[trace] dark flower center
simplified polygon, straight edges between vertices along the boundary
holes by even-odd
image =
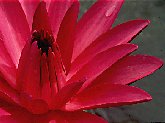
[[[52,43],[54,42],[54,38],[49,32],[45,32],[44,30],[35,31],[37,30],[33,31],[32,36],[32,42],[37,41],[38,48],[41,49],[42,53],[46,52],[44,53],[48,54],[48,49],[51,48],[52,48]]]

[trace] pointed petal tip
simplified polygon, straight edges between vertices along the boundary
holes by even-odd
[[[152,100],[152,96],[148,94],[148,97],[146,99],[147,101],[151,101]]]
[[[39,5],[42,5],[46,7],[46,2],[43,0],[41,1],[40,1]]]
[[[151,23],[150,20],[146,20],[146,21],[149,25]]]
[[[150,20],[144,19],[139,19],[142,21],[147,24],[146,25],[147,27],[150,23]]]
[[[138,101],[137,102],[137,103],[142,102],[147,102],[152,100],[152,96],[147,92],[137,87],[133,86],[130,87],[132,87],[139,90],[139,96],[141,96],[140,100]]]
[[[137,49],[138,49],[138,45],[132,44],[132,46],[133,46]]]
[[[49,32],[50,34],[51,32],[51,28],[50,24],[47,10],[46,6],[46,2],[42,1],[38,4],[38,5],[36,9],[33,17],[32,30],[34,31],[35,30],[39,30],[44,29],[44,30]]]
[[[124,43],[126,44],[122,44],[120,45],[125,45],[129,46],[133,48],[133,51],[137,49],[138,49],[138,45],[129,43]],[[118,46],[119,46],[119,45],[118,44]]]
[[[152,98],[148,93],[141,89],[133,86],[123,85],[125,86],[118,84],[111,85],[105,84],[97,84],[99,85],[95,85],[92,87],[87,89],[83,92],[81,92],[76,96],[66,105],[65,110],[72,111],[89,109],[98,108],[114,107],[126,105],[130,105],[140,103],[147,102],[151,100],[152,100]],[[92,92],[94,94],[90,95],[88,94]],[[97,93],[96,89],[100,91]]]
[[[146,25],[144,28],[150,24],[151,23],[150,20],[146,19],[145,19],[137,18],[139,19],[131,20],[132,21],[141,21],[141,23]]]
[[[148,55],[141,55],[139,54],[134,56],[142,56],[147,57],[151,59],[152,59],[153,62],[157,65],[157,69],[156,70],[161,68],[164,64],[164,61],[161,59],[157,57]]]

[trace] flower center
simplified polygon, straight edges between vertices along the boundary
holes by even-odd
[[[34,30],[36,31],[33,31],[32,36],[32,42],[37,41],[38,48],[41,49],[42,53],[44,53],[45,52],[48,56],[48,49],[51,48],[52,48],[52,43],[54,42],[54,38],[48,31],[46,32],[42,29],[38,31]]]

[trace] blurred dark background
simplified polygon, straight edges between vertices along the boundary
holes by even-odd
[[[143,19],[148,19],[152,22],[151,23],[148,27],[133,40],[132,43],[138,44],[139,48],[134,54],[144,54],[153,55],[162,59],[165,61],[165,0],[125,0],[125,2],[118,16],[114,25],[114,26],[120,23],[126,22],[126,21],[140,18]],[[114,108],[101,109],[91,110],[90,112],[94,113],[103,117],[109,121],[109,122],[130,123],[153,122],[165,122],[165,66],[153,74],[140,80],[133,84],[134,85],[143,89],[152,95],[153,99],[152,101],[145,103],[138,104],[134,105],[120,107]],[[94,0],[85,0],[83,1],[81,0],[81,3],[80,18],[84,12],[96,1]]]

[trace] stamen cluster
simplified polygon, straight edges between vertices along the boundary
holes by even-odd
[[[38,31],[36,30],[34,30],[32,34],[32,43],[36,41],[37,41],[38,48],[41,49],[42,53],[44,53],[45,52],[48,56],[48,52],[49,48],[52,48],[52,43],[54,42],[54,38],[48,31],[44,31],[44,29],[42,29]]]

